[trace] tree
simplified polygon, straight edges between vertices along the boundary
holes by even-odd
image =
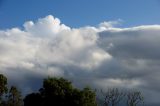
[[[136,91],[130,91],[132,92],[128,92],[127,97],[127,106],[136,106],[140,103],[143,103],[144,98],[143,97],[141,93],[142,92]]]
[[[114,88],[112,89],[108,89],[108,90],[105,94],[105,105],[107,106],[111,105],[112,106],[117,106],[115,105],[119,104],[120,101],[125,97],[125,93],[121,91],[118,90],[118,88]],[[102,93],[104,94],[103,91]]]
[[[2,102],[2,98],[3,94],[7,93],[7,78],[2,74],[0,74],[0,105]]]
[[[24,100],[24,106],[36,106],[34,105],[43,106],[63,106],[67,105],[72,106],[97,106],[95,96],[95,92],[94,92],[89,88],[84,88],[83,90],[79,90],[79,89],[73,87],[70,81],[67,80],[62,78],[46,78],[48,79],[44,79],[43,83],[43,87],[40,89],[38,93],[33,93],[26,96]]]
[[[140,91],[132,91],[126,92],[118,90],[118,88],[115,88],[111,89],[107,89],[109,90],[105,93],[102,91],[101,90],[102,93],[105,97],[105,106],[117,106],[120,102],[120,101],[124,99],[123,104],[124,106],[124,101],[128,102],[127,103],[127,106],[136,106],[141,103],[143,104],[144,103],[143,101],[144,99]]]
[[[21,94],[17,89],[15,86],[11,86],[11,87],[8,94],[7,99],[8,97],[7,106],[22,106],[23,102],[21,95]]]
[[[39,90],[41,95],[42,96],[44,101],[43,102],[42,104],[51,105],[63,105],[67,103],[66,99],[70,98],[70,97],[72,93],[73,88],[71,84],[72,83],[62,78],[47,78],[49,79],[44,79],[43,84],[43,88],[42,88]]]
[[[81,100],[82,104],[81,106],[96,106],[97,105],[95,95],[96,97],[95,93],[96,92],[94,92],[88,87],[84,88],[81,92],[82,96],[82,102]]]
[[[32,93],[28,95],[27,95],[24,100],[24,106],[43,106],[41,105],[42,99],[42,98],[40,94],[41,93]]]

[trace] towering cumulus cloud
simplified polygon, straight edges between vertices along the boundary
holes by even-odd
[[[75,86],[81,87],[87,85],[100,89],[105,89],[109,87],[132,88],[139,89],[143,91],[146,96],[146,100],[151,100],[148,102],[159,103],[158,97],[160,96],[159,90],[160,90],[159,82],[160,68],[160,26],[158,25],[139,26],[130,28],[117,28],[113,26],[118,23],[114,21],[108,22],[104,22],[100,24],[96,27],[90,27],[92,26],[77,28],[71,28],[61,23],[59,19],[50,15],[46,17],[39,19],[35,22],[29,21],[25,23],[22,29],[18,28],[14,28],[6,30],[0,30],[0,73],[7,75],[11,84],[15,84],[20,87],[24,93],[28,92],[40,86],[39,81],[41,79],[48,76],[61,76],[69,79],[73,82]]]

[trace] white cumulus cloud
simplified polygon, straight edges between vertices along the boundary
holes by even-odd
[[[89,85],[96,88],[101,89],[106,89],[109,87],[131,88],[135,88],[139,89],[143,91],[145,95],[152,95],[152,99],[146,96],[146,100],[151,100],[149,102],[160,103],[157,99],[160,95],[159,91],[160,89],[159,83],[160,79],[159,77],[160,73],[159,68],[160,70],[160,25],[149,25],[139,26],[128,28],[123,28],[113,27],[119,23],[119,21],[113,21],[105,22],[101,23],[98,27],[91,26],[87,26],[79,28],[72,28],[61,23],[59,19],[50,15],[43,18],[38,19],[36,22],[30,21],[24,23],[24,27],[22,29],[18,28],[14,28],[6,30],[0,30],[0,73],[4,74],[8,77],[11,84],[18,84],[17,86],[21,87],[25,93],[35,88],[38,88],[38,85],[43,78],[49,76],[62,76],[69,79],[73,81],[74,85],[78,86],[82,86]]]

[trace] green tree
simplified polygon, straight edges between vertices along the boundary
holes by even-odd
[[[2,98],[3,94],[7,93],[7,78],[2,74],[0,74],[0,105],[2,102]]]
[[[21,94],[15,86],[11,86],[11,87],[8,93],[7,100],[8,98],[7,105],[8,106],[22,106],[23,102],[23,100]]]
[[[46,78],[48,79],[44,79],[43,83],[43,87],[40,89],[38,93],[33,93],[26,96],[24,100],[24,106],[36,106],[34,105],[43,106],[67,106],[65,105],[74,106],[97,106],[95,96],[96,96],[94,91],[93,91],[89,88],[85,88],[82,90],[77,89],[72,86],[71,82],[65,79],[61,78]]]
[[[97,105],[96,100],[95,96],[96,98],[95,92],[94,92],[88,87],[84,88],[81,92],[82,96],[82,102],[81,100],[82,104],[81,106],[96,106]]]

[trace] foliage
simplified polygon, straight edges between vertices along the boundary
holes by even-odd
[[[3,94],[7,93],[7,79],[4,75],[0,74],[0,105],[2,102],[2,98]]]
[[[7,92],[7,79],[4,75],[0,74],[0,96],[1,96],[5,93]]]
[[[74,87],[73,87],[71,82],[63,78],[48,78],[43,80],[43,84],[42,88],[40,88],[38,92],[33,93],[29,94],[22,100],[21,94],[15,86],[11,86],[8,93],[7,83],[7,79],[4,75],[0,74],[0,106],[46,106],[92,106],[97,106],[96,99],[96,95],[94,91],[91,88],[87,87],[81,90]],[[102,92],[105,96],[104,101],[105,99],[105,105],[108,106],[119,106],[121,101],[123,100],[123,104],[125,102],[127,106],[137,106],[142,103],[143,105],[143,101],[144,99],[140,91],[133,91],[125,92],[120,90],[116,88],[112,88],[114,89],[108,89],[108,91],[106,93]],[[5,100],[4,97],[4,96],[6,96]]]
[[[23,105],[28,106],[42,106],[42,98],[40,94],[38,93],[32,93],[30,94],[29,94],[25,97],[24,102],[25,104]]]
[[[67,105],[72,106],[97,106],[95,96],[95,92],[94,92],[89,88],[85,88],[82,90],[77,89],[72,86],[71,82],[62,78],[46,78],[48,79],[44,79],[43,83],[43,87],[40,89],[38,93],[33,93],[26,96],[24,100],[24,106],[36,106],[34,105],[43,106],[63,106]]]
[[[10,90],[9,91],[8,93],[7,80],[7,78],[2,74],[0,74],[0,106],[22,106],[23,104],[23,103],[22,99],[21,94],[15,86],[11,86]],[[5,94],[6,98],[4,98],[4,94]]]
[[[21,95],[21,94],[15,86],[11,86],[11,87],[8,94],[7,99],[8,99],[7,102],[7,106],[22,106],[23,105],[23,101]]]

